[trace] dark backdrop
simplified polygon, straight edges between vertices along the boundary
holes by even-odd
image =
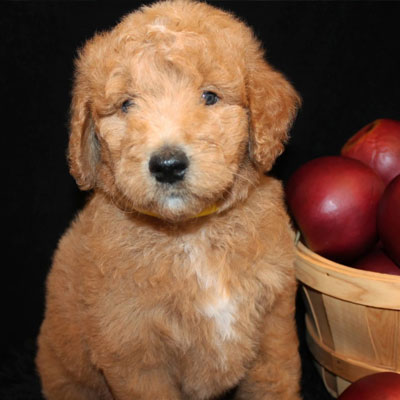
[[[68,114],[74,57],[77,49],[96,31],[112,27],[121,16],[144,2],[127,3],[67,2],[10,2],[0,4],[0,39],[1,147],[3,182],[2,195],[5,199],[2,222],[3,227],[0,299],[1,314],[0,371],[0,399],[39,399],[37,381],[33,373],[32,360],[35,339],[43,314],[45,277],[51,264],[52,252],[71,219],[83,204],[85,195],[79,192],[68,173],[65,157],[68,134]],[[295,169],[308,160],[323,155],[337,154],[346,139],[364,125],[378,118],[400,119],[399,32],[400,7],[398,2],[259,2],[221,1],[211,3],[234,12],[251,25],[265,45],[268,60],[289,78],[303,97],[303,105],[292,130],[292,138],[283,156],[278,161],[272,173],[285,181]],[[316,377],[308,352],[302,344],[304,371],[303,380],[305,399],[328,399]],[[301,311],[299,307],[300,334],[303,330]]]

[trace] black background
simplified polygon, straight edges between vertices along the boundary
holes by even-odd
[[[39,399],[38,386],[32,367],[34,344],[43,314],[45,278],[51,264],[52,254],[60,237],[79,208],[83,205],[85,194],[80,192],[68,172],[65,155],[68,137],[68,117],[74,58],[77,50],[96,31],[111,28],[124,14],[144,3],[132,1],[128,3],[66,2],[10,2],[0,4],[0,60],[1,125],[2,195],[4,199],[2,225],[3,230],[0,299],[0,399]],[[292,172],[303,163],[318,156],[338,154],[345,141],[361,127],[378,118],[400,119],[400,35],[398,25],[400,18],[400,4],[396,2],[276,2],[210,1],[210,3],[232,11],[253,27],[265,46],[269,62],[284,73],[303,97],[303,105],[292,130],[292,139],[273,170],[273,174],[286,181]],[[302,352],[304,367],[304,399],[328,399],[315,375],[309,355],[303,345]],[[300,307],[299,312],[300,334],[303,327]]]

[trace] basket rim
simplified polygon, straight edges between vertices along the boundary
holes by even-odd
[[[327,259],[315,253],[309,249],[299,241],[297,244],[297,255],[295,263],[296,275],[297,279],[304,284],[323,293],[352,303],[361,304],[377,308],[400,310],[400,276],[360,270],[343,265]]]
[[[344,274],[353,275],[357,275],[363,278],[368,279],[375,281],[390,282],[400,282],[400,276],[396,275],[363,270],[355,268],[342,264],[336,262],[319,255],[311,250],[304,244],[300,241],[298,241],[297,246],[298,250],[324,265],[326,268],[331,269]]]

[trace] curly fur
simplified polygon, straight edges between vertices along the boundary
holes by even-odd
[[[292,230],[284,207],[281,183],[265,175],[282,150],[300,98],[284,77],[266,62],[260,45],[249,28],[233,16],[203,3],[181,0],[158,2],[128,15],[111,31],[98,34],[84,45],[77,60],[71,112],[69,159],[71,173],[83,190],[93,189],[92,197],[60,241],[47,282],[46,314],[41,329],[37,362],[45,397],[50,400],[206,399],[214,397],[237,385],[237,399],[298,400],[300,370],[294,319],[294,301],[296,286],[293,268],[294,251]],[[176,184],[159,184],[149,172],[149,157],[166,146],[177,147],[186,153],[190,164],[184,180]],[[206,105],[201,97],[204,91],[213,91],[220,97],[216,104]],[[202,210],[217,204],[217,211],[211,215],[196,217]],[[147,210],[159,216],[153,218],[137,210]]]

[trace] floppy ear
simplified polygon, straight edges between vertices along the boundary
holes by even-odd
[[[257,61],[248,67],[248,96],[251,122],[250,143],[250,156],[255,163],[265,172],[270,170],[275,160],[283,151],[284,145],[288,138],[288,132],[294,119],[301,101],[299,96],[291,85],[282,74],[274,70],[260,57]]]
[[[70,132],[68,154],[68,159],[71,173],[82,190],[88,190],[94,187],[96,176],[96,168],[99,157],[99,144],[95,134],[94,124],[90,114],[88,93],[88,89],[79,76],[77,76],[74,88],[71,109]]]

